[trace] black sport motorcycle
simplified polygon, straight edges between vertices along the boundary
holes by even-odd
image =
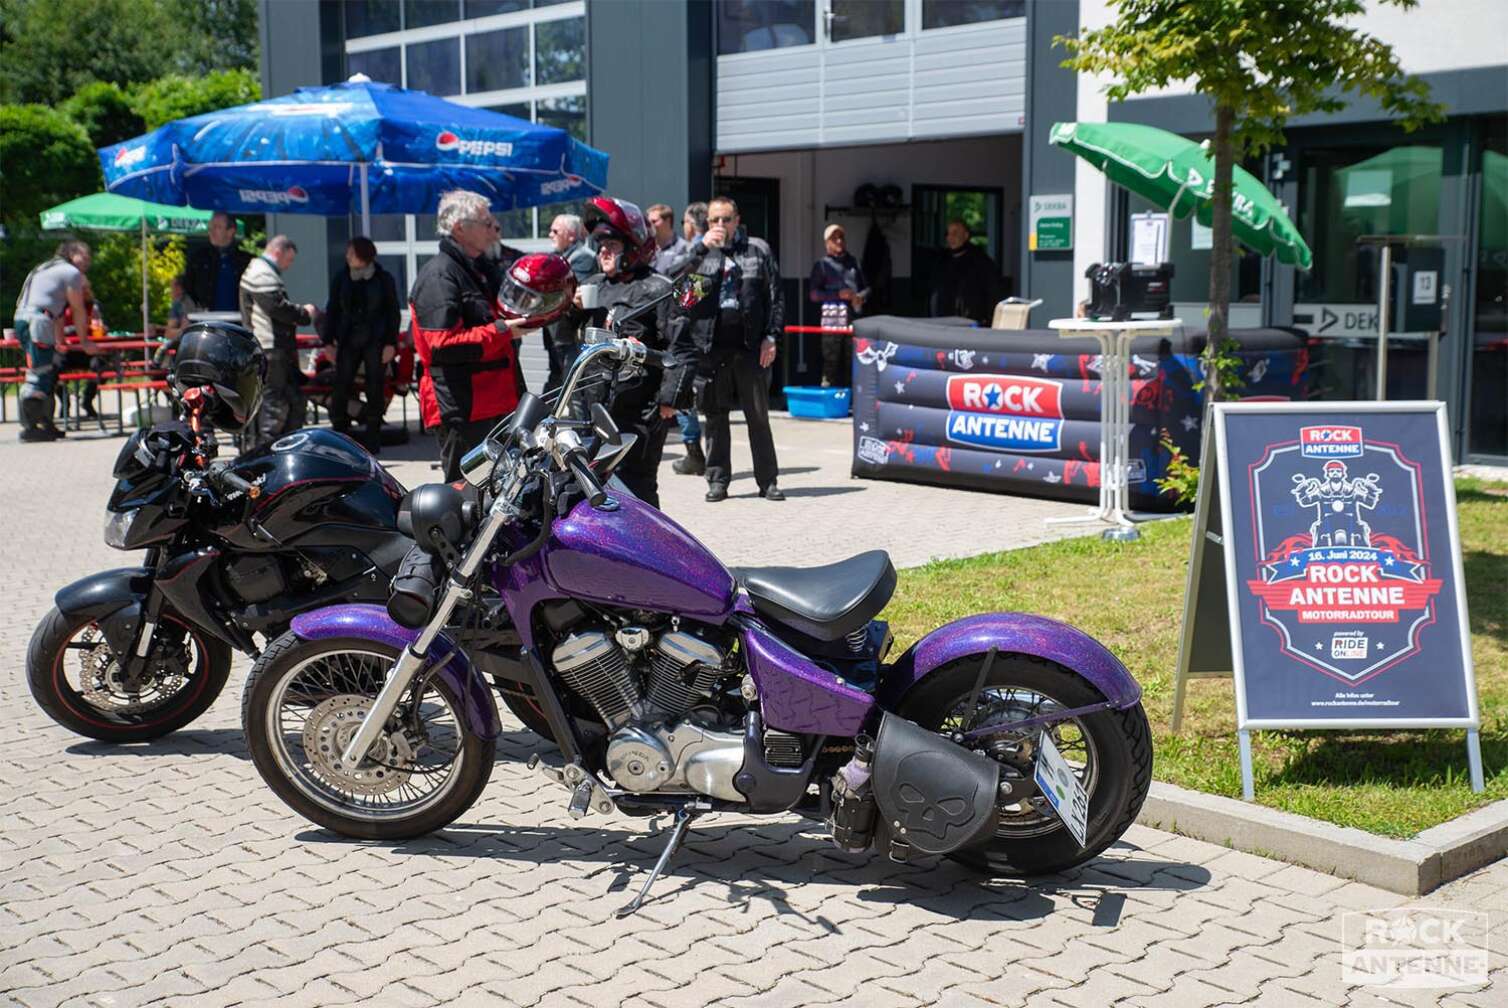
[[[353,439],[324,429],[304,429],[228,462],[215,460],[216,439],[191,403],[181,421],[134,433],[117,456],[104,541],[118,550],[148,550],[144,565],[99,572],[58,591],[54,607],[35,630],[28,652],[28,685],[41,708],[58,723],[81,735],[116,743],[154,739],[191,723],[212,704],[227,680],[233,649],[256,657],[255,633],[270,641],[286,631],[294,615],[340,602],[387,602],[390,580],[414,541],[399,528],[399,506],[407,491]]]

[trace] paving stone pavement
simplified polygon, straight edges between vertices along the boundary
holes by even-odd
[[[656,858],[666,821],[567,817],[563,793],[521,765],[542,744],[505,712],[499,759],[484,797],[458,824],[427,838],[394,845],[355,843],[310,827],[265,790],[248,759],[237,717],[247,662],[238,659],[227,691],[199,723],[154,744],[115,748],[81,739],[50,723],[34,705],[23,683],[24,649],[56,586],[127,558],[102,546],[100,530],[116,439],[20,447],[10,425],[0,427],[0,509],[9,531],[0,566],[8,604],[0,624],[0,705],[12,714],[0,794],[0,1003],[23,1005],[299,1006],[464,1004],[662,1008],[681,1006],[1141,1005],[1160,1006],[1503,1005],[1508,987],[1508,862],[1499,862],[1414,903],[1490,912],[1493,925],[1490,986],[1439,994],[1341,986],[1338,952],[1342,913],[1404,904],[1395,894],[1142,827],[1083,869],[1035,881],[983,880],[950,863],[902,865],[836,852],[815,825],[792,818],[717,817],[700,823],[641,913],[624,922],[611,914]],[[819,560],[879,541],[896,505],[875,485],[827,498],[730,502],[717,521],[760,519],[758,537],[707,532],[732,561],[774,556]],[[979,526],[976,516],[1019,514],[990,496],[911,487],[915,509],[911,531],[936,528],[937,553],[968,549],[950,530]],[[776,438],[789,450],[787,487],[849,487],[812,460],[831,443],[782,424]],[[397,463],[407,483],[429,478],[423,462]],[[810,531],[797,547],[775,540],[802,524]],[[667,503],[690,513],[691,494],[674,489]]]

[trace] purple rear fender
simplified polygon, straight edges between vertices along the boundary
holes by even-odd
[[[416,640],[420,631],[404,628],[393,621],[384,607],[373,604],[345,604],[300,614],[292,620],[291,631],[302,640],[313,641],[343,638],[356,638],[400,649]],[[467,653],[442,633],[431,646],[430,654],[449,657],[436,673],[460,700],[461,710],[456,712],[473,733],[485,740],[496,740],[501,730],[499,715],[489,686],[475,670]]]
[[[878,695],[883,706],[893,710],[908,690],[934,670],[961,658],[983,654],[995,646],[1000,654],[1022,654],[1049,660],[1080,676],[1096,688],[1118,710],[1136,705],[1142,689],[1122,663],[1103,645],[1079,629],[1053,619],[1028,613],[989,613],[965,617],[934,630],[901,656],[886,673]]]

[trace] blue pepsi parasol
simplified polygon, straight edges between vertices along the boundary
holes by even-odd
[[[463,188],[487,195],[497,211],[583,199],[604,190],[609,156],[573,139],[566,131],[358,77],[342,84],[296,90],[292,94],[171,122],[150,133],[98,151],[108,191],[159,203],[247,213],[360,214],[366,231],[371,213],[434,213],[442,192]]]

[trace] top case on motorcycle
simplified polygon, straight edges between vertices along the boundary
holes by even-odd
[[[875,549],[836,563],[809,568],[779,567],[736,568],[731,571],[747,591],[756,613],[820,641],[835,641],[868,624],[888,603],[896,584],[896,573],[886,552]]]

